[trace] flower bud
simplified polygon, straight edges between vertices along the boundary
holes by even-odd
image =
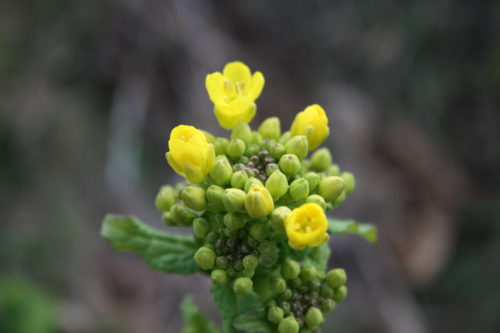
[[[220,256],[216,258],[215,267],[219,269],[224,270],[228,268],[229,266],[229,262],[226,257],[222,256]]]
[[[260,133],[259,133],[255,131],[253,132],[252,133],[252,143],[257,145],[260,146],[261,146],[263,142],[263,138]]]
[[[314,172],[308,172],[304,174],[303,178],[304,178],[308,181],[309,185],[309,189],[310,193],[314,192],[319,184],[320,180],[320,178],[318,174]]]
[[[210,176],[213,180],[216,185],[223,186],[229,183],[231,179],[232,175],[232,168],[228,161],[222,158],[218,159],[217,159],[212,168],[210,172]]]
[[[309,282],[313,280],[317,275],[317,271],[315,267],[311,265],[306,265],[308,264],[301,266],[300,277],[303,282]]]
[[[326,209],[326,205],[325,201],[323,197],[319,195],[314,194],[307,197],[305,202],[308,203],[315,203],[319,205],[324,210]]]
[[[262,122],[258,129],[259,134],[265,139],[271,139],[278,140],[281,134],[281,126],[280,121],[278,117],[270,117]]]
[[[225,189],[225,193],[223,197],[223,203],[225,207],[228,212],[237,212],[243,210],[245,202],[246,194],[243,190],[233,188]]]
[[[176,226],[176,225],[175,221],[172,220],[170,216],[170,212],[163,212],[162,217],[162,222],[167,226]]]
[[[318,277],[318,272],[316,272],[316,278],[314,278],[309,282],[308,286],[310,291],[314,291],[317,292],[319,291],[321,286],[321,282],[319,278]]]
[[[329,166],[326,172],[327,176],[338,176],[340,173],[340,167],[336,164],[332,164],[334,165]]]
[[[331,299],[323,299],[321,302],[321,308],[322,312],[327,313],[332,312],[336,307],[336,302]]]
[[[333,297],[333,300],[338,303],[344,301],[347,296],[348,290],[346,286],[345,285],[335,289],[335,293]]]
[[[291,138],[291,134],[290,131],[285,131],[287,132],[284,132],[281,136],[278,141],[280,144],[285,145],[287,141]]]
[[[295,201],[299,201],[304,199],[308,196],[309,192],[309,185],[306,179],[302,178],[301,178],[294,180],[290,185],[289,189],[289,193],[293,200]]]
[[[279,294],[283,293],[286,289],[287,286],[285,280],[282,278],[276,277],[272,277],[270,280],[270,285],[269,283],[270,288],[273,293]]]
[[[157,195],[155,201],[155,205],[158,210],[162,212],[166,212],[169,211],[172,206],[172,205],[176,203],[177,199],[176,191],[171,187],[171,186],[167,185],[166,186],[162,186]]]
[[[326,280],[328,284],[331,288],[338,288],[345,284],[347,278],[345,270],[340,268],[336,268],[338,269],[333,269],[329,271],[326,275]]]
[[[284,314],[283,309],[279,308],[281,307],[273,306],[268,311],[267,315],[267,319],[271,322],[275,324],[278,324],[283,318]]]
[[[249,216],[253,218],[259,218],[264,217],[271,213],[274,207],[274,202],[270,193],[265,187],[257,185],[252,185],[247,194],[245,202],[245,207]]]
[[[329,134],[328,119],[322,107],[318,105],[312,105],[307,107],[304,111],[298,113],[291,127],[291,136],[304,135],[307,137],[309,144],[309,149],[312,150],[316,149],[326,138]]]
[[[281,333],[298,333],[299,331],[299,325],[297,321],[294,317],[290,316],[281,320],[278,326],[278,332]]]
[[[344,172],[340,175],[345,181],[345,190],[346,194],[349,194],[353,192],[355,188],[355,179],[353,174],[349,172]]]
[[[277,200],[288,191],[288,183],[287,178],[283,173],[278,170],[276,170],[266,181],[265,186],[275,201]]]
[[[194,259],[198,266],[205,270],[208,270],[214,268],[216,256],[214,252],[210,248],[206,247],[203,246],[198,249],[194,256]]]
[[[314,329],[315,328],[322,325],[324,322],[324,318],[322,313],[319,309],[315,307],[311,307],[307,312],[305,318],[305,322],[307,326]]]
[[[300,265],[295,261],[288,259],[283,263],[281,270],[281,273],[282,277],[288,280],[290,280],[294,279],[298,277],[300,272]]]
[[[257,268],[258,264],[259,261],[257,257],[253,255],[246,255],[243,259],[242,263],[243,267],[247,270],[253,271]]]
[[[246,148],[245,144],[242,140],[238,139],[232,139],[228,144],[226,148],[227,155],[232,158],[235,159],[241,157],[244,153]]]
[[[251,144],[246,148],[245,153],[245,155],[248,156],[252,156],[258,154],[258,153],[260,149],[259,145],[255,144]]]
[[[255,223],[251,226],[250,231],[250,235],[257,240],[260,241],[264,240],[269,237],[270,232],[269,227],[267,223]]]
[[[284,222],[286,218],[291,212],[289,208],[285,206],[281,206],[273,210],[270,217],[271,225],[275,231],[280,232],[285,232],[285,229]]]
[[[186,206],[196,211],[201,211],[205,210],[207,206],[206,195],[205,191],[203,188],[196,186],[188,186],[181,192],[181,198]]]
[[[185,206],[182,204],[174,204],[171,208],[169,212],[169,217],[176,225],[181,226],[187,226],[191,224],[196,215]]]
[[[223,204],[223,198],[225,193],[223,188],[219,186],[215,185],[210,185],[212,186],[209,186],[206,192],[207,196],[208,206],[208,210],[214,212],[219,212],[224,211],[225,208]]]
[[[323,298],[333,298],[334,294],[335,294],[334,289],[328,286],[328,285],[324,285],[321,287],[320,294]]]
[[[266,174],[269,178],[276,170],[279,170],[279,165],[275,163],[270,163],[266,165]]]
[[[332,157],[330,152],[328,148],[321,148],[316,151],[312,156],[310,160],[310,168],[315,170],[319,172],[326,171],[331,164],[332,162]]]
[[[243,189],[245,184],[248,179],[248,176],[246,172],[242,170],[241,170],[234,173],[233,174],[230,181],[231,187],[239,189]]]
[[[285,154],[280,158],[279,163],[280,168],[282,172],[286,174],[288,176],[292,176],[296,174],[301,168],[301,164],[297,156],[293,154]]]
[[[276,160],[279,160],[286,152],[285,146],[283,144],[279,143],[275,143],[271,145],[270,149],[270,153],[272,157]]]
[[[253,185],[255,185],[264,186],[262,182],[256,178],[254,177],[250,177],[245,184],[244,189],[244,191],[248,193],[248,192]]]
[[[249,145],[252,141],[252,131],[250,127],[247,123],[241,122],[234,128],[233,129],[231,135],[231,139],[234,140],[234,139],[238,139],[242,141],[247,145]]]
[[[216,138],[213,144],[214,144],[215,154],[218,155],[222,155],[226,153],[226,148],[229,141],[229,140],[225,138],[219,137],[220,138]]]
[[[307,155],[308,153],[308,142],[306,137],[302,135],[292,137],[290,140],[289,139],[285,146],[286,152],[288,154],[295,154],[300,160],[304,159]]]
[[[193,232],[196,237],[201,238],[205,238],[210,230],[210,224],[206,219],[202,218],[195,218],[193,221]]]
[[[253,283],[251,279],[246,277],[239,277],[234,281],[233,288],[235,294],[240,295],[245,295],[251,293],[253,289]]]
[[[334,203],[338,196],[341,194],[345,187],[345,182],[343,178],[336,176],[331,176],[323,178],[320,182],[319,187],[319,194],[328,202]]]
[[[227,283],[228,279],[228,277],[226,271],[221,269],[214,269],[211,273],[211,279],[214,284],[221,285]]]
[[[229,212],[224,215],[224,222],[225,226],[231,230],[237,230],[242,229],[245,225],[246,223],[244,215],[240,213],[235,213]]]
[[[337,206],[341,204],[345,201],[346,197],[346,191],[344,190],[336,199],[334,203],[335,206]]]

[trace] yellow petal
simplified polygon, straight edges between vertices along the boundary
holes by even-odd
[[[233,62],[231,62],[226,64],[223,71],[223,76],[233,82],[233,83],[238,82],[249,82],[251,78],[251,73],[249,68],[244,63],[237,61]]]
[[[247,123],[251,121],[255,115],[256,111],[256,105],[245,98],[241,98],[229,104],[217,105],[214,108],[214,112],[217,119],[221,127],[228,129],[233,129],[238,123],[243,122]]]
[[[205,85],[210,99],[214,104],[218,104],[225,103],[224,98],[224,79],[223,75],[219,72],[215,72],[207,75]]]
[[[263,89],[265,82],[264,77],[261,72],[255,72],[251,80],[251,84],[250,84],[247,92],[246,92],[249,98],[253,101],[255,101],[260,95]]]

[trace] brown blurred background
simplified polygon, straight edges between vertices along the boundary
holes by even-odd
[[[357,175],[358,188],[334,216],[375,223],[380,229],[380,241],[375,247],[353,236],[332,237],[332,265],[345,267],[349,275],[350,296],[329,318],[323,332],[380,332],[403,333],[444,332],[500,332],[500,3],[496,1],[364,1],[311,1],[107,0],[65,1],[2,0],[0,6],[0,333],[70,332],[141,333],[179,332],[182,327],[178,303],[189,293],[212,319],[219,320],[208,291],[209,281],[199,275],[186,278],[152,271],[139,258],[115,251],[99,237],[100,222],[107,212],[133,214],[156,227],[163,227],[152,202],[159,186],[179,179],[163,160],[170,129],[181,123],[197,126],[219,135],[228,134],[217,126],[204,86],[205,74],[221,69],[227,61],[241,60],[265,74],[266,84],[253,125],[270,116],[278,115],[287,129],[297,112],[316,102],[328,111],[332,131],[327,143],[339,165]]]

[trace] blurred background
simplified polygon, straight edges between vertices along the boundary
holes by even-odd
[[[330,265],[345,267],[349,275],[350,296],[329,318],[322,332],[500,332],[500,1],[431,0],[405,1],[309,1],[109,0],[63,1],[1,0],[0,7],[0,333],[99,332],[179,332],[182,327],[178,302],[189,293],[212,320],[219,320],[209,293],[209,281],[200,275],[184,277],[152,271],[139,258],[112,250],[98,235],[102,218],[109,212],[135,215],[161,229],[160,215],[154,208],[154,196],[161,185],[179,180],[164,160],[170,129],[179,124],[190,124],[218,135],[229,135],[218,126],[204,87],[205,74],[221,70],[227,61],[240,60],[265,74],[266,82],[253,127],[269,116],[278,115],[287,129],[298,111],[315,102],[327,109],[332,133],[325,144],[332,149],[335,161],[357,176],[357,190],[333,215],[377,224],[381,239],[375,247],[352,235],[332,238],[333,254]]]

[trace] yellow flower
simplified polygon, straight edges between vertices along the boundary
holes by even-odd
[[[326,138],[329,134],[328,119],[322,107],[316,104],[307,107],[305,110],[297,114],[291,128],[291,136],[304,135],[307,137],[309,145],[309,150],[311,151],[318,147]]]
[[[313,247],[319,246],[328,240],[328,234],[326,233],[328,226],[327,218],[321,206],[315,203],[306,203],[295,209],[285,218],[285,227],[288,238],[288,242],[291,247],[297,250],[303,250],[306,246]]]
[[[204,133],[192,126],[183,125],[179,125],[172,130],[168,144],[170,151],[166,153],[167,160],[171,167],[180,175],[186,178],[193,183],[200,183],[210,171],[214,163],[215,158],[215,154],[213,145],[208,143]]]
[[[264,78],[261,72],[256,72],[252,75],[249,68],[241,62],[229,62],[224,68],[223,73],[217,72],[207,75],[206,80],[206,88],[208,92],[210,100],[214,103],[214,113],[220,125],[226,129],[232,129],[240,122],[248,123],[253,119],[256,109],[255,101],[260,95],[264,85]]]

